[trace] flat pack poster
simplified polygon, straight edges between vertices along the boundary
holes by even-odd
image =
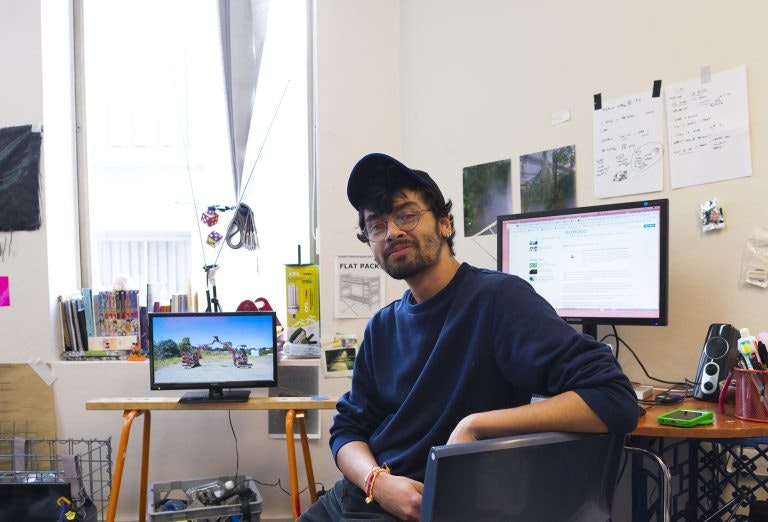
[[[372,255],[337,255],[335,259],[335,318],[363,318],[370,317],[384,304],[384,274]]]
[[[497,216],[511,213],[512,204],[511,191],[511,159],[507,159],[498,161],[466,167],[463,171],[464,235],[468,237],[491,234],[495,231]]]
[[[650,92],[635,94],[602,102],[602,108],[594,111],[593,130],[594,192],[596,198],[605,198],[659,191],[663,190],[663,104],[660,96],[655,96]]]
[[[567,208],[575,207],[575,145],[562,147],[528,154],[520,157],[520,174],[521,212],[526,212]]]
[[[0,231],[30,231],[40,229],[41,223],[39,164],[42,138],[40,126],[27,125],[12,127],[0,128]]]
[[[709,81],[698,79],[669,86],[667,90],[667,107],[668,121],[670,184],[673,189],[683,187],[751,176],[752,172],[749,123],[749,115],[746,66],[742,66],[727,71],[711,75]]]

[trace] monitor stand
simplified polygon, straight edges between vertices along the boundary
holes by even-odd
[[[597,325],[595,324],[583,324],[582,327],[582,333],[592,336],[596,341],[598,338],[598,332]]]
[[[211,388],[208,392],[196,393],[187,393],[179,399],[179,403],[206,403],[211,402],[220,403],[243,402],[249,401],[251,390],[229,390],[225,391],[220,388]]]

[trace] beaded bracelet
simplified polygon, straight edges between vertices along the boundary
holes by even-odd
[[[373,493],[373,489],[375,481],[379,474],[383,472],[389,474],[390,469],[385,462],[382,468],[377,466],[370,471],[366,477],[365,484],[365,489],[366,497],[365,502],[369,504],[374,501]]]

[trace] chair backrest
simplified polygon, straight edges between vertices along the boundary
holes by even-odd
[[[420,522],[494,522],[514,520],[526,521],[595,522],[611,520],[611,510],[625,438],[624,434],[591,434],[548,432],[501,438],[432,448],[428,456]]]

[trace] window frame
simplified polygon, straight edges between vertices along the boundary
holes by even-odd
[[[89,177],[88,166],[85,85],[84,0],[73,0],[73,45],[75,113],[76,126],[75,131],[77,202],[79,248],[80,262],[80,279],[83,287],[93,287],[94,261],[94,251],[97,241],[91,226],[91,205],[89,201]],[[309,203],[310,206],[307,225],[308,229],[309,250],[308,254],[310,263],[318,263],[317,240],[317,135],[316,48],[315,34],[316,28],[316,0],[304,0],[306,4],[307,70],[307,176]]]

